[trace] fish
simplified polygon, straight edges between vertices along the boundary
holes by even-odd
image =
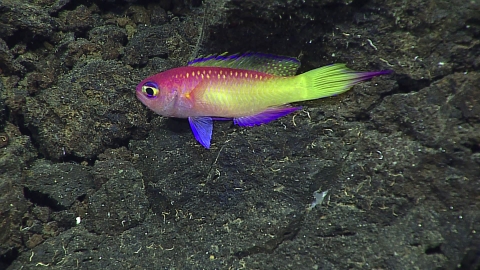
[[[227,55],[226,53],[198,58],[191,61],[186,66],[174,68],[158,73],[143,80],[136,86],[136,96],[144,105],[156,113],[165,117],[188,118],[189,123],[194,137],[205,148],[210,149],[213,129],[213,121],[220,120],[233,120],[234,124],[244,127],[262,125],[301,109],[301,106],[292,106],[291,103],[317,99],[337,95],[347,91],[354,85],[360,82],[377,76],[389,74],[390,70],[363,72],[354,71],[339,63],[318,68],[296,75],[301,63],[297,58],[272,54],[248,52],[249,53]]]

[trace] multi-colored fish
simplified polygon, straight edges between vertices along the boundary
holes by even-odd
[[[301,62],[295,58],[257,53],[247,53],[227,56],[223,54],[196,59],[188,63],[188,66],[171,69],[146,78],[136,88],[136,94],[139,100],[149,108],[158,114],[169,117],[188,118],[191,128],[196,139],[206,148],[210,148],[213,126],[213,120],[233,120],[238,126],[252,126],[264,124],[302,108],[287,105],[290,103],[322,98],[339,94],[348,90],[356,83],[376,76],[390,73],[390,71],[362,72],[356,72],[349,69],[343,64],[335,64],[315,69],[295,76]]]

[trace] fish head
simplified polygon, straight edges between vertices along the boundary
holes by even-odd
[[[178,96],[178,92],[173,85],[173,81],[169,79],[169,77],[162,73],[160,73],[153,76],[147,78],[139,83],[136,88],[136,96],[143,104],[156,113],[165,116],[173,116],[175,108],[175,104]]]

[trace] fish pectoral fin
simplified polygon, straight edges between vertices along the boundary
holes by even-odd
[[[194,136],[198,142],[206,148],[209,149],[212,135],[213,125],[213,121],[211,117],[189,117],[188,119]]]
[[[281,107],[272,107],[260,113],[253,115],[235,118],[233,123],[243,127],[249,127],[264,124],[270,122],[279,118],[295,111],[301,109],[301,107],[296,107],[285,106]]]

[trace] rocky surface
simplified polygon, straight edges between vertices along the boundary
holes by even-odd
[[[450,1],[369,1],[319,0],[245,1],[232,0],[136,1],[97,0],[80,2],[65,0],[17,1],[0,1],[0,269],[28,269],[45,266],[55,269],[91,268],[96,269],[229,269],[277,269],[479,269],[480,258],[480,5],[474,1],[461,1],[453,6]],[[157,116],[135,99],[134,86],[146,76],[183,64],[198,55],[227,52],[257,51],[300,57],[302,72],[338,61],[358,70],[392,69],[395,74],[377,78],[354,87],[351,91],[336,97],[302,103],[304,110],[257,128],[239,128],[227,122],[215,123],[212,150],[205,150],[193,139],[187,121]],[[322,204],[308,210],[315,190],[329,192]]]

